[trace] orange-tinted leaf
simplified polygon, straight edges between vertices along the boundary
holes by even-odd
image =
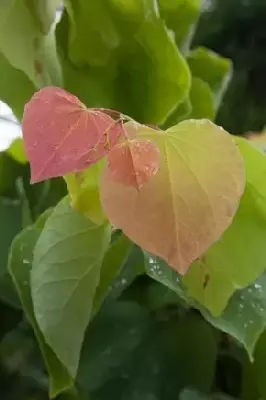
[[[123,133],[122,127],[120,122],[115,120],[109,115],[99,110],[93,109],[89,109],[74,96],[60,88],[54,87],[47,87],[36,93],[25,107],[22,125],[23,134],[26,152],[31,165],[31,181],[36,182],[55,177],[64,175],[68,173],[84,170],[107,154],[110,149],[116,144],[118,139]]]
[[[101,185],[101,199],[104,210],[113,225],[123,230],[126,235],[144,249],[159,256],[180,273],[185,274],[192,262],[205,252],[218,239],[231,223],[239,204],[239,200],[243,192],[245,184],[245,172],[241,155],[236,145],[228,133],[221,128],[206,120],[188,120],[164,132],[139,125],[126,124],[125,128],[130,137],[134,137],[139,140],[150,140],[160,149],[160,167],[156,175],[138,190],[131,186],[126,186],[114,180],[110,170],[106,169],[103,175]]]
[[[127,140],[122,143],[115,146],[108,154],[108,166],[113,180],[127,186],[131,186],[137,189],[139,189],[152,177],[156,174],[159,168],[160,156],[159,150],[150,140],[138,140],[135,139],[131,140]]]

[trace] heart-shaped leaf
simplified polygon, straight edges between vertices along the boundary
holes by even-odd
[[[159,150],[150,140],[138,140],[135,139],[131,140],[127,140],[120,144],[114,147],[108,156],[108,166],[113,180],[122,184],[133,187],[137,189],[140,189],[142,185],[146,183],[150,178],[156,174],[159,168],[160,156]]]
[[[35,94],[26,106],[24,113],[22,127],[26,152],[31,165],[31,181],[36,182],[55,177],[64,175],[68,173],[84,170],[107,154],[107,153],[116,143],[123,131],[120,123],[102,111],[94,109],[89,109],[74,96],[60,88],[54,87],[46,87]]]
[[[101,198],[106,214],[115,226],[122,229],[127,236],[145,249],[163,258],[172,267],[182,274],[186,273],[190,264],[209,248],[222,234],[230,224],[239,204],[239,200],[244,190],[245,176],[242,158],[236,145],[228,133],[221,128],[206,120],[190,120],[181,123],[165,132],[138,125],[128,125],[124,127],[127,131],[135,129],[135,134],[138,139],[150,140],[160,149],[160,168],[156,175],[138,190],[133,187],[127,187],[115,181],[108,169],[104,172],[101,187]]]

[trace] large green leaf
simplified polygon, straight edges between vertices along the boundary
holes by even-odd
[[[80,366],[77,378],[77,381],[90,391],[100,388],[106,381],[116,376],[118,372],[123,373],[123,365],[134,352],[137,347],[146,335],[151,321],[148,312],[136,304],[128,302],[114,302],[107,305],[96,317],[89,327],[85,337],[81,358]]]
[[[28,227],[21,232],[14,240],[10,251],[9,262],[9,271],[11,275],[27,318],[31,324],[37,339],[46,364],[50,379],[50,394],[53,398],[59,393],[73,385],[73,381],[64,367],[60,362],[53,351],[47,344],[39,328],[34,315],[33,307],[30,289],[30,272],[32,267],[33,251],[47,218],[50,214],[50,211],[48,211],[42,215],[35,225]]]
[[[24,72],[37,88],[50,84],[60,84],[60,70],[56,55],[53,31],[52,29],[48,35],[43,35],[40,28],[36,22],[25,0],[16,0],[12,1],[2,1],[0,7],[0,50],[12,66]]]
[[[91,2],[75,1],[71,0],[67,4],[69,16],[64,18],[59,25],[59,47],[64,54],[63,59],[64,86],[79,95],[81,81],[87,86],[82,86],[83,93],[91,88],[95,96],[82,94],[81,99],[87,98],[85,104],[97,102],[102,106],[109,102],[109,107],[117,109],[143,122],[162,123],[167,117],[182,101],[188,93],[190,86],[190,74],[185,61],[181,55],[165,25],[159,16],[153,1],[144,2],[112,1],[106,6],[104,1]],[[71,62],[80,68],[79,78],[71,66]],[[86,84],[86,76],[90,83]],[[67,34],[69,45],[67,49]],[[73,82],[77,77],[79,82]],[[65,35],[61,34],[64,28]],[[103,87],[102,80],[106,81]]]
[[[56,206],[39,238],[34,251],[33,267],[31,273],[32,294],[35,316],[46,341],[66,368],[72,377],[75,377],[79,361],[79,355],[85,331],[89,322],[95,294],[100,278],[100,270],[103,258],[110,242],[110,226],[106,224],[99,226],[95,225],[86,217],[71,208],[68,196]]]
[[[103,400],[107,398],[121,400],[126,398],[131,400],[144,399],[165,399],[172,400],[176,399],[181,389],[186,385],[190,385],[204,391],[208,391],[212,383],[213,370],[216,358],[216,344],[212,332],[212,328],[202,319],[196,315],[188,315],[177,320],[176,317],[158,320],[146,317],[141,326],[135,323],[135,327],[120,337],[119,333],[111,337],[105,344],[106,353],[101,351],[102,357],[92,358],[94,351],[98,353],[97,349],[102,342],[98,339],[98,347],[95,341],[91,341],[90,353],[87,353],[87,359],[91,361],[91,372],[87,374],[87,386],[90,391],[97,388],[97,391],[90,393],[93,400]],[[101,331],[107,332],[108,321],[111,329],[113,323],[106,320]],[[93,365],[96,366],[99,377],[94,374]],[[133,343],[139,345],[130,349]],[[124,316],[124,325],[128,318]],[[142,337],[140,337],[140,327],[142,331]],[[97,382],[99,387],[92,385]],[[117,324],[117,330],[121,327]],[[125,345],[127,339],[128,345]],[[110,331],[113,333],[114,328]]]
[[[245,192],[241,200],[239,209],[234,219],[232,224],[227,230],[219,241],[215,244],[197,261],[193,265],[187,275],[183,278],[183,283],[187,286],[189,295],[196,299],[216,316],[220,314],[224,309],[229,299],[235,290],[242,288],[252,283],[265,269],[265,264],[266,250],[265,246],[266,236],[266,187],[265,183],[266,173],[266,156],[261,152],[253,147],[244,139],[237,139],[238,145],[244,159],[246,169],[247,183]]]

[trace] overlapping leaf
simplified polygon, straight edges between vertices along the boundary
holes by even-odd
[[[16,288],[25,313],[34,331],[47,367],[50,379],[50,393],[51,397],[54,397],[61,392],[73,385],[73,381],[65,368],[60,362],[51,348],[47,345],[38,325],[34,315],[32,300],[30,290],[30,271],[32,267],[32,263],[34,247],[46,221],[50,214],[50,210],[40,217],[36,224],[25,229],[17,236],[13,242],[9,259],[9,272],[12,277],[13,282]]]
[[[195,298],[215,315],[219,315],[223,310],[234,291],[250,284],[265,270],[265,261],[266,252],[265,248],[266,234],[266,185],[264,184],[266,176],[266,159],[265,155],[253,147],[244,139],[236,139],[245,162],[247,181],[245,192],[241,200],[239,209],[234,219],[232,224],[219,241],[210,248],[204,255],[204,256],[193,265],[188,274],[184,279],[184,283],[188,288],[188,293]],[[219,290],[219,296],[216,295]]]
[[[68,196],[59,203],[46,223],[45,228],[39,238],[34,251],[33,266],[31,272],[31,286],[34,311],[36,319],[47,343],[67,370],[71,377],[75,377],[79,361],[79,355],[85,331],[90,320],[96,289],[100,279],[100,270],[103,258],[110,242],[110,226],[106,224],[99,226],[95,225],[87,218],[70,207]]]
[[[158,171],[160,163],[160,151],[150,140],[144,140],[130,139],[132,140],[127,140],[113,148],[108,155],[108,168],[113,180],[124,185],[133,187],[139,190],[141,186],[150,180]]]
[[[23,118],[23,122],[22,126],[26,152],[31,164],[31,179],[33,183],[50,178],[64,175],[68,173],[84,170],[104,156],[112,147],[117,141],[122,134],[121,124],[105,113],[97,110],[89,110],[75,97],[62,89],[53,87],[48,87],[37,92],[26,106]]]
[[[156,175],[139,190],[132,187],[126,187],[114,181],[109,170],[105,171],[101,187],[101,199],[107,215],[115,226],[122,229],[126,235],[143,248],[162,257],[174,268],[182,274],[186,273],[191,263],[211,246],[222,234],[230,224],[235,213],[244,188],[245,178],[243,163],[241,156],[235,144],[227,133],[207,120],[200,121],[191,120],[182,123],[166,131],[156,131],[146,127],[127,125],[127,131],[136,129],[135,133],[136,137],[153,141],[160,150],[160,168]]]
[[[35,3],[34,7],[31,0],[14,0],[12,1],[2,1],[0,5],[0,51],[6,58],[11,65],[17,69],[23,71],[34,85],[38,87],[51,84],[61,84],[61,78],[60,69],[55,48],[55,43],[53,29],[49,29],[47,25],[45,30],[47,34],[43,34],[41,26],[34,17],[34,13],[38,11]]]

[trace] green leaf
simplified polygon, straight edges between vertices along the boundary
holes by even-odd
[[[22,164],[28,163],[27,162],[27,157],[25,153],[23,141],[23,139],[19,138],[18,138],[14,140],[6,151],[8,155],[10,155],[13,159]]]
[[[30,80],[25,73],[15,68],[10,64],[5,56],[0,52],[0,99],[8,105],[19,120],[23,119],[22,118],[25,103],[30,99],[34,92],[35,88],[33,84]]]
[[[100,280],[96,291],[93,306],[95,312],[97,312],[112,288],[113,281],[116,279],[121,279],[120,273],[123,273],[124,266],[128,259],[129,254],[132,250],[133,243],[125,236],[122,233],[119,238],[112,244],[111,244],[104,257],[103,262],[101,268],[100,276]]]
[[[187,59],[188,64],[191,70],[192,76],[199,78],[207,83],[210,87],[214,95],[216,108],[218,107],[221,99],[228,85],[232,75],[232,64],[230,60],[222,57],[212,51],[208,50],[203,47],[199,47],[190,53]]]
[[[266,274],[264,273],[263,275],[247,288],[237,291],[230,300],[226,308],[220,316],[216,318],[211,315],[207,310],[201,309],[205,318],[214,325],[214,326],[236,338],[247,350],[251,359],[252,359],[256,343],[266,326]]]
[[[265,155],[253,147],[244,139],[236,139],[240,150],[245,162],[247,183],[244,195],[241,199],[240,206],[231,226],[227,230],[219,241],[210,248],[199,260],[194,263],[186,276],[184,277],[183,282],[188,289],[188,295],[194,298],[211,311],[214,316],[218,316],[225,308],[229,299],[235,290],[245,287],[252,283],[265,269],[265,264],[264,260],[266,255],[265,243],[266,239],[266,191],[264,183],[266,176],[266,159]],[[216,295],[219,290],[219,296]]]
[[[23,174],[23,168],[21,164],[13,159],[8,153],[7,151],[3,152],[0,152],[0,196],[10,197],[13,198],[17,198],[16,181],[19,176]]]
[[[255,379],[256,384],[257,382],[257,387],[262,399],[266,398],[266,385],[265,378],[266,356],[266,331],[264,331],[257,342],[254,354],[254,362],[251,366],[252,371],[250,371]]]
[[[59,42],[61,50],[64,54],[63,69],[65,85],[68,90],[73,89],[75,94],[79,94],[78,84],[72,81],[78,76],[69,65],[71,63],[80,68],[80,77],[86,86],[82,86],[83,94],[80,99],[87,105],[97,102],[103,106],[108,102],[110,108],[118,109],[124,113],[133,117],[139,121],[159,124],[164,122],[168,116],[183,100],[189,92],[190,84],[190,73],[186,63],[157,11],[153,1],[129,3],[125,0],[119,1],[113,0],[107,9],[104,1],[91,2],[75,1],[71,0],[67,4],[69,17],[59,23],[58,33],[64,29],[65,35],[61,34]],[[96,97],[85,93],[91,86],[92,90]],[[85,84],[87,76],[91,85]],[[68,52],[70,60],[65,60]],[[105,91],[102,81],[105,80]],[[68,51],[65,49],[68,42]],[[90,76],[95,78],[90,80]]]
[[[0,219],[1,223],[0,228],[0,235],[1,239],[0,246],[0,299],[4,302],[16,308],[20,307],[19,306],[19,302],[16,295],[15,291],[7,271],[8,257],[9,252],[11,244],[14,238],[19,232],[21,229],[22,219],[22,215],[21,202],[18,200],[12,200],[0,198]]]
[[[25,3],[29,10],[32,14],[39,27],[40,31],[44,34],[48,34],[51,26],[55,19],[56,11],[61,2],[60,0],[25,0]]]
[[[119,359],[121,364],[117,363],[118,350],[116,346],[120,338],[122,348],[124,342],[120,337],[110,340],[110,344],[105,346],[106,352],[109,348],[110,357],[110,366],[107,374],[102,375],[108,379],[98,380],[94,378],[93,372],[86,374],[88,383],[88,376],[92,377],[92,382],[99,382],[98,390],[91,393],[92,399],[100,399],[113,398],[133,400],[151,398],[176,399],[181,389],[187,384],[196,387],[200,390],[208,391],[212,385],[213,370],[216,359],[216,344],[210,326],[197,315],[187,315],[177,320],[176,316],[159,320],[146,318],[147,329],[136,347]],[[135,333],[131,333],[130,338],[125,334],[123,339],[127,338],[129,342],[139,339],[139,327],[135,323]],[[103,354],[101,364],[104,369],[105,360],[109,360],[108,354]],[[95,385],[91,386],[89,390],[96,389]],[[88,352],[87,359],[92,358]]]
[[[79,355],[85,331],[90,320],[94,297],[100,278],[100,270],[104,255],[110,242],[110,226],[105,224],[100,226],[95,225],[87,218],[71,208],[68,197],[59,203],[48,220],[39,238],[34,251],[33,267],[31,273],[31,285],[35,316],[46,341],[66,368],[71,376],[75,377],[79,361]]]
[[[127,302],[115,302],[111,303],[98,314],[89,327],[85,337],[77,381],[90,391],[94,390],[102,385],[111,378],[116,376],[118,372],[123,370],[123,363],[133,354],[135,350],[147,333],[151,320],[146,310],[133,303]]]
[[[0,50],[12,66],[24,72],[37,88],[49,84],[56,84],[60,85],[60,70],[56,54],[53,30],[47,35],[42,34],[34,18],[25,1],[17,0],[11,1],[7,1],[1,2],[0,9],[0,28],[1,32],[0,41]]]
[[[99,182],[102,171],[105,164],[103,160],[91,166],[85,171],[69,174],[64,177],[67,184],[68,191],[71,199],[72,207],[77,210],[84,214],[94,223],[99,225],[103,224],[106,219],[106,217],[102,209],[99,192]]]
[[[191,111],[186,117],[186,119],[194,118],[197,119],[206,118],[210,120],[214,120],[215,116],[215,108],[213,95],[211,90],[209,86],[206,82],[201,79],[196,77],[192,77],[192,84],[190,94]]]
[[[184,389],[181,394],[179,398],[179,400],[235,400],[230,396],[226,395],[217,393],[212,395],[207,395],[198,391],[191,389]]]
[[[48,211],[42,215],[35,225],[26,228],[16,237],[12,244],[9,259],[9,272],[15,285],[26,316],[31,324],[37,339],[49,373],[50,381],[50,393],[51,397],[54,397],[61,392],[73,385],[73,381],[64,367],[58,359],[53,351],[47,344],[39,328],[34,315],[33,307],[30,289],[30,272],[32,267],[33,251],[45,223],[51,211]]]
[[[165,20],[167,27],[173,31],[175,36],[175,40],[178,46],[187,50],[190,44],[191,39],[194,32],[194,25],[197,21],[199,17],[200,13],[200,7],[201,5],[199,0],[159,0],[160,13],[163,19]]]
[[[145,263],[147,274],[152,278],[174,291],[185,303],[189,307],[196,307],[208,321],[214,326],[224,332],[229,334],[238,340],[247,350],[251,359],[256,342],[265,328],[266,318],[266,274],[264,274],[250,286],[241,290],[236,291],[230,300],[226,308],[219,317],[215,317],[205,308],[193,298],[188,293],[187,289],[184,285],[180,276],[163,261],[158,258],[146,253]]]

